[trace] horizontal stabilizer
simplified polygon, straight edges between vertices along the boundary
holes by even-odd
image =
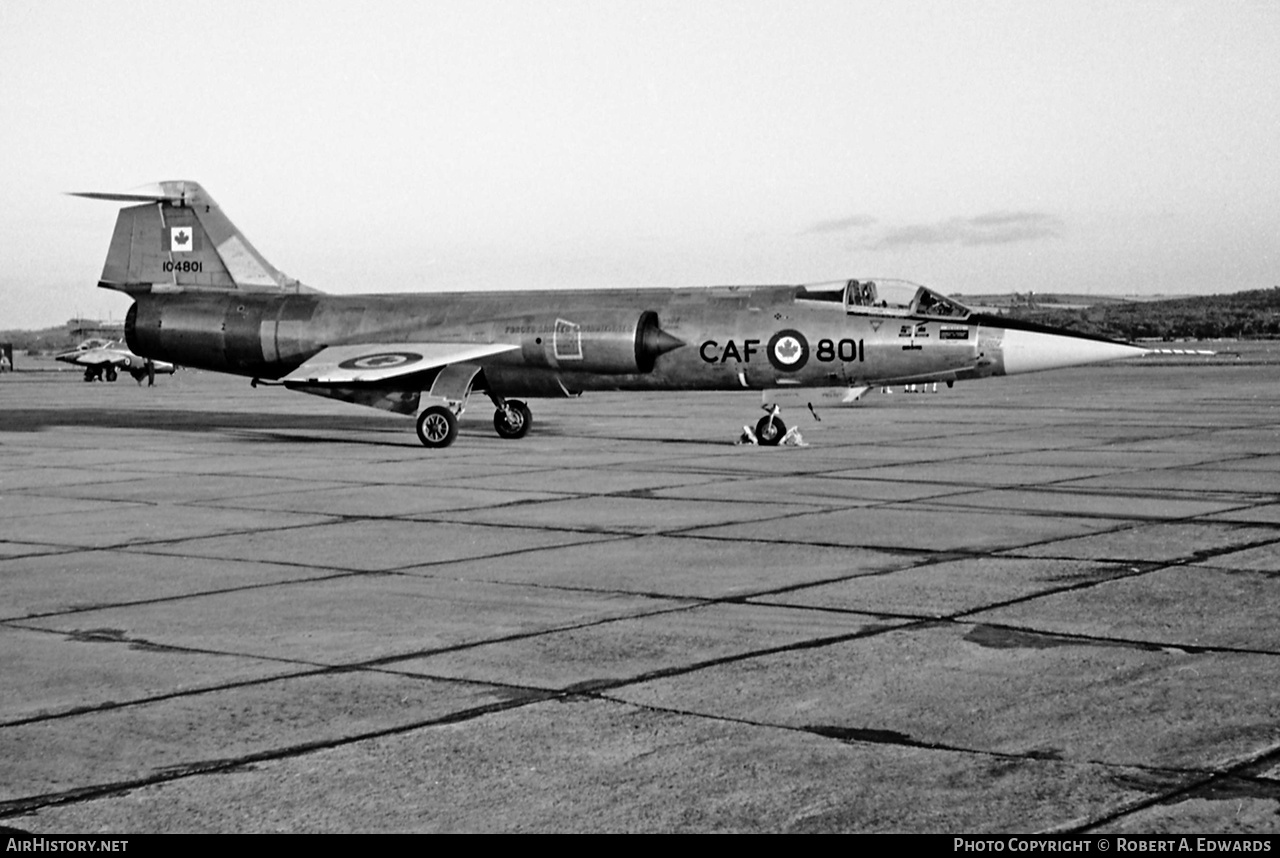
[[[506,344],[431,343],[377,343],[327,347],[280,380],[286,385],[328,385],[375,384],[399,377],[412,375],[451,364],[472,361],[504,352],[518,350],[518,345]]]
[[[159,202],[182,203],[185,198],[183,194],[167,194],[160,190],[150,193],[140,191],[119,193],[113,192],[68,192],[68,195],[85,198],[112,201],[141,203],[148,202]]]

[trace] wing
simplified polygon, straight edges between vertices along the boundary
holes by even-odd
[[[287,385],[294,384],[346,385],[375,383],[456,363],[465,362],[520,349],[518,345],[504,344],[431,343],[372,343],[366,344],[326,347],[280,380]]]

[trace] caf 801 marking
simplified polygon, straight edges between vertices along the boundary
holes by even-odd
[[[763,354],[776,369],[785,372],[795,372],[802,368],[810,356],[808,340],[802,333],[791,329],[775,334]],[[759,348],[761,341],[756,339],[745,339],[740,348],[735,340],[729,339],[722,347],[714,340],[707,340],[700,345],[699,354],[705,363],[723,363],[730,360],[740,363],[748,363],[762,352]],[[838,341],[824,338],[817,341],[813,355],[814,359],[826,363],[838,361],[845,363],[865,360],[865,341],[843,338]]]
[[[698,390],[813,391],[812,401],[846,401],[858,389],[876,385],[958,381],[1093,363],[1146,353],[1136,346],[983,315],[927,287],[895,280],[849,279],[820,284],[661,289],[345,295],[323,294],[283,275],[260,254],[199,184],[173,180],[128,193],[79,193],[87,197],[133,203],[120,211],[98,286],[127,292],[135,299],[125,321],[128,347],[148,359],[244,376],[265,383],[417,417],[418,436],[426,447],[446,447],[456,439],[458,417],[476,391],[494,403],[494,428],[504,438],[522,438],[533,424],[526,398],[575,396],[590,390]],[[760,443],[777,444],[786,431],[774,404],[756,426]]]

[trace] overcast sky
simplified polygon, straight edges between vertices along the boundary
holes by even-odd
[[[333,293],[818,282],[856,276],[899,276],[955,293],[1068,291],[1098,294],[1218,293],[1280,284],[1280,2],[1219,2],[914,2],[910,0],[680,0],[453,2],[75,2],[4,0],[0,4],[0,329],[59,325],[75,314],[122,319],[129,298],[96,288],[118,205],[63,196],[71,190],[118,191],[163,179],[198,180],[274,266],[312,286]]]

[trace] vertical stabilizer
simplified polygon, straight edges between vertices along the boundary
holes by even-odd
[[[138,203],[120,210],[99,285],[127,292],[175,290],[312,291],[278,271],[253,246],[198,183],[189,181],[170,181],[122,193],[76,192],[75,196]]]

